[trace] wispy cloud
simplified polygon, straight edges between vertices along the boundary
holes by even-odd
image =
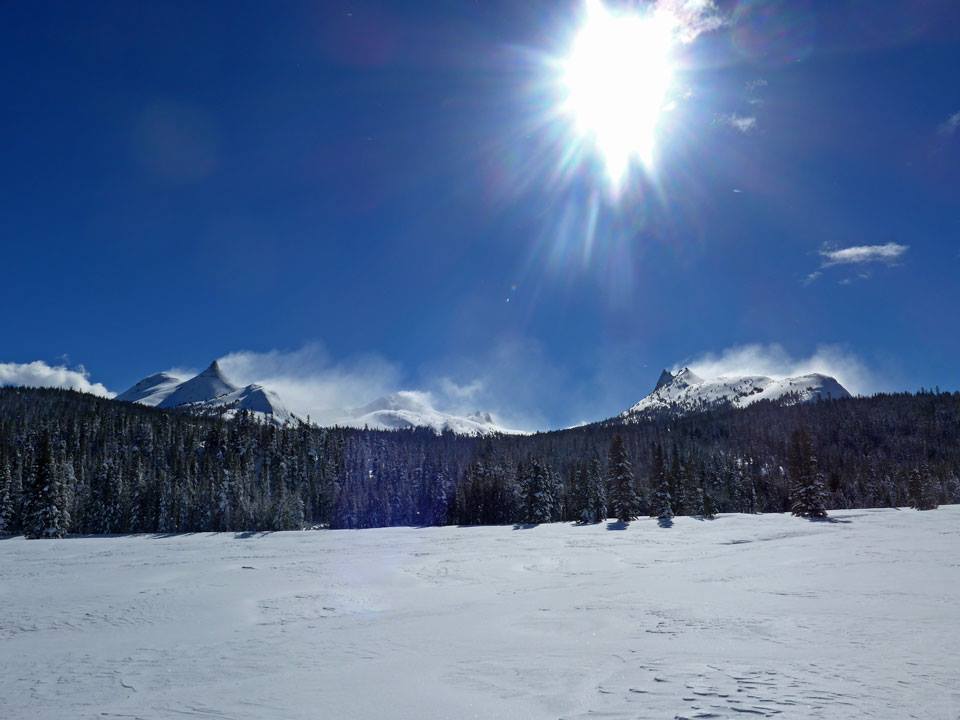
[[[398,366],[376,355],[367,355],[340,361],[334,360],[320,343],[312,343],[294,351],[272,350],[267,352],[239,351],[230,353],[219,359],[221,369],[230,380],[239,384],[260,384],[276,392],[291,411],[302,417],[310,416],[312,420],[322,424],[341,420],[346,409],[360,406],[389,393],[401,389],[402,376]]]
[[[720,10],[715,0],[659,0],[656,4],[657,11],[665,13],[674,20],[677,28],[677,38],[684,43],[689,43],[696,39],[699,35],[716,30],[728,24],[729,20]]]
[[[742,116],[735,113],[723,115],[717,116],[716,122],[732,128],[746,135],[756,129],[757,123],[757,118],[753,116]]]
[[[35,361],[27,363],[0,363],[0,386],[45,387],[71,389],[106,397],[112,397],[116,395],[100,383],[91,382],[88,372],[82,365],[72,369],[65,366],[52,366],[42,361]]]
[[[813,353],[806,357],[794,357],[778,344],[749,344],[728,348],[718,353],[708,353],[682,364],[701,376],[707,378],[742,375],[761,375],[777,378],[792,377],[815,373],[820,373],[834,377],[853,394],[863,394],[878,391],[879,381],[875,374],[855,355],[838,346],[826,345],[817,347]]]
[[[893,243],[888,243],[881,245],[868,245],[854,246],[832,250],[826,249],[819,251],[823,259],[823,268],[837,265],[871,263],[881,262],[890,264],[894,262],[907,252],[909,246]]]
[[[960,129],[960,111],[953,114],[938,127],[938,131],[942,136],[951,137]]]
[[[490,412],[502,426],[524,430],[550,426],[539,408],[569,379],[549,363],[539,346],[529,341],[501,342],[480,354],[439,359],[412,376],[399,365],[374,354],[345,360],[335,360],[320,343],[313,343],[297,350],[245,351],[232,352],[218,359],[224,374],[235,384],[260,384],[276,392],[291,411],[321,424],[350,423],[348,412],[385,396],[400,392],[435,411],[464,416],[477,411]]]

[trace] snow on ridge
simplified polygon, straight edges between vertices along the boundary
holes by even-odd
[[[506,428],[500,425],[490,413],[478,411],[463,416],[438,410],[433,406],[429,393],[414,391],[400,391],[379,398],[361,407],[348,411],[345,417],[336,424],[381,429],[403,429],[419,427],[432,428],[437,434],[447,430],[464,435],[518,434],[522,431]]]
[[[787,405],[820,400],[850,397],[850,393],[834,378],[817,372],[797,377],[773,378],[766,376],[724,376],[708,379],[700,378],[687,367],[676,373],[663,370],[654,391],[620,415],[626,417],[659,412],[685,413],[725,406],[743,408],[762,400],[767,400]]]
[[[200,414],[215,414],[230,418],[234,416],[241,410],[246,410],[258,418],[278,424],[292,422],[298,419],[284,405],[277,394],[259,385],[237,386],[230,382],[223,373],[218,362],[214,361],[205,371],[185,381],[167,373],[158,373],[145,378],[117,397],[117,399],[166,409],[185,408]]]
[[[184,379],[165,372],[161,372],[147,377],[138,382],[133,386],[115,398],[121,401],[134,402],[150,406],[156,406],[160,404],[182,384]]]
[[[183,408],[204,415],[214,414],[228,418],[234,417],[241,409],[250,412],[257,418],[280,424],[299,421],[274,391],[257,384],[240,387],[229,381],[216,361],[203,372],[187,380],[165,373],[158,373],[142,380],[120,395],[118,399],[166,409]],[[416,391],[399,391],[379,398],[358,408],[345,411],[335,424],[343,426],[364,427],[387,430],[426,427],[440,433],[448,430],[458,434],[478,436],[503,433],[512,434],[521,432],[501,426],[490,413],[479,411],[464,415],[439,410],[434,407],[430,394]]]

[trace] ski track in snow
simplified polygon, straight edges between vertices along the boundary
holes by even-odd
[[[0,716],[5,720],[84,718],[209,718],[245,720],[319,718],[613,718],[960,718],[960,505],[923,513],[905,510],[837,511],[831,523],[814,523],[783,515],[724,515],[711,522],[682,517],[668,530],[645,518],[623,530],[555,524],[529,528],[401,528],[355,531],[80,538],[57,541],[0,540]]]

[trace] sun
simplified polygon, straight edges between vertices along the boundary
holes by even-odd
[[[616,190],[623,183],[632,162],[637,161],[648,169],[652,168],[659,120],[666,106],[674,75],[673,53],[675,41],[675,25],[667,14],[635,9],[616,11],[607,8],[601,0],[587,0],[583,23],[576,33],[568,53],[561,62],[562,112],[571,119],[579,137],[592,143],[603,160],[608,178]]]

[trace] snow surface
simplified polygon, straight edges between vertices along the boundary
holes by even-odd
[[[708,409],[721,406],[745,407],[762,400],[789,404],[850,397],[849,392],[834,378],[817,373],[801,376],[776,379],[764,376],[741,376],[706,379],[699,377],[687,367],[675,374],[665,370],[661,374],[654,391],[623,413],[623,417],[663,411],[682,413]]]
[[[240,389],[225,378],[218,364],[215,360],[208,368],[198,375],[179,385],[158,407],[165,408],[174,408],[179,406],[210,401]]]
[[[362,407],[352,410],[337,424],[378,429],[401,429],[417,427],[425,427],[432,428],[438,433],[448,430],[464,435],[517,434],[521,432],[504,427],[495,421],[491,414],[478,411],[465,415],[458,415],[438,410],[432,404],[430,394],[416,391],[400,391],[377,399]]]
[[[121,401],[140,403],[144,405],[153,406],[159,405],[183,383],[183,378],[177,377],[170,374],[161,372],[150,376],[140,381],[126,391],[114,398]]]
[[[958,718],[960,706],[960,505],[923,513],[898,509],[834,512],[832,522],[812,522],[783,515],[724,515],[711,522],[682,517],[668,530],[645,518],[622,530],[554,524],[532,528],[486,527],[91,538],[50,541],[0,540],[0,715],[6,720],[134,718],[334,719],[549,718]]]

